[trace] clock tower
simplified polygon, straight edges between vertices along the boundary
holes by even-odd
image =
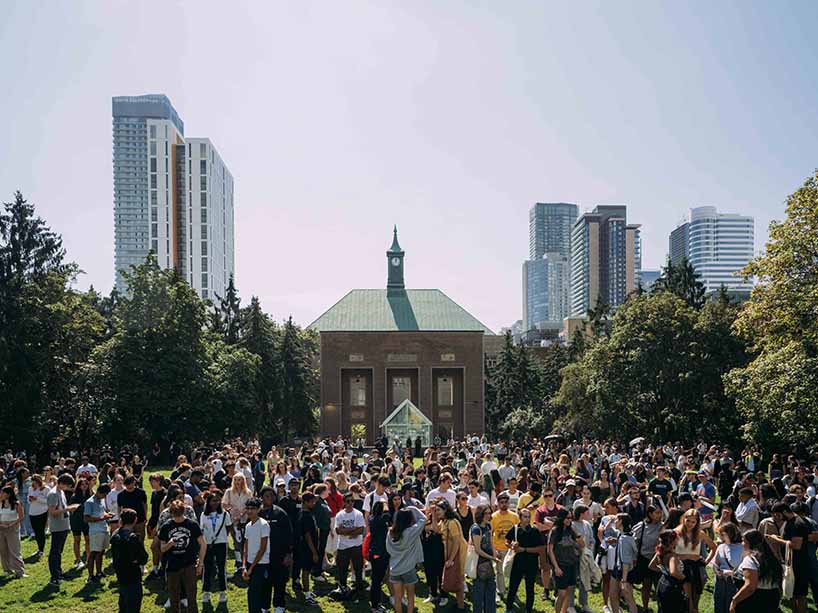
[[[404,275],[404,252],[399,245],[397,235],[396,225],[393,230],[393,241],[391,246],[386,253],[388,262],[388,277],[387,290],[405,290]]]

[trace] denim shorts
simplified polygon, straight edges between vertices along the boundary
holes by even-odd
[[[410,585],[418,583],[418,576],[416,570],[412,569],[411,571],[399,575],[395,575],[390,573],[389,580],[390,583],[400,583]]]

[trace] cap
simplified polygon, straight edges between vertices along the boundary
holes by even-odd
[[[565,486],[576,486],[576,481],[573,479],[568,479],[565,484],[567,485]]]
[[[697,473],[697,476],[703,476],[707,477],[708,475],[707,471],[701,470]]]
[[[509,500],[510,497],[508,493],[504,492],[501,492],[501,493],[497,495],[497,500]]]

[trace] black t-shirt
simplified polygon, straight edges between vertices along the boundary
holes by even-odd
[[[305,556],[311,556],[312,553],[307,542],[306,536],[309,534],[311,537],[313,545],[317,552],[318,548],[318,527],[312,512],[308,510],[302,510],[299,516],[297,524],[296,534],[299,541],[299,549],[301,554]]]
[[[151,515],[149,525],[151,528],[155,528],[158,522],[158,519],[161,512],[160,509],[162,501],[166,498],[167,492],[164,488],[159,488],[161,489],[152,492],[150,504],[151,504]]]
[[[672,483],[667,479],[661,479],[657,477],[650,481],[648,486],[648,490],[650,493],[661,497],[667,505],[669,493],[672,491]]]
[[[163,554],[167,562],[167,571],[174,572],[195,564],[199,550],[198,538],[202,535],[199,525],[186,517],[181,523],[172,520],[164,525],[159,532],[160,541],[165,542],[174,541],[174,547]]]
[[[784,530],[784,537],[787,541],[798,537],[802,537],[802,544],[799,550],[792,550],[793,560],[793,566],[804,572],[809,572],[809,556],[807,543],[810,531],[809,525],[804,519],[796,516],[786,522]]]
[[[516,539],[520,546],[524,548],[531,548],[543,546],[544,542],[543,535],[534,526],[530,525],[523,528],[518,525],[507,532],[506,536],[506,540],[510,543]],[[515,554],[514,565],[521,565],[526,569],[537,569],[539,554],[531,552],[519,552]]]
[[[118,494],[117,498],[118,506],[120,510],[127,508],[134,510],[137,514],[137,523],[141,523],[146,521],[146,511],[147,497],[145,492],[140,488],[135,488],[132,493],[124,490]]]

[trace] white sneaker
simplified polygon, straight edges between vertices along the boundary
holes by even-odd
[[[275,607],[274,609],[274,613],[285,613],[285,608],[283,607]]]
[[[187,608],[188,604],[188,600],[185,598],[184,598],[180,600],[181,607],[182,606],[183,606]]]
[[[429,604],[435,601],[436,599],[430,595],[422,601],[424,602],[422,603]],[[394,603],[394,599],[390,597],[390,601],[393,605]]]
[[[408,598],[405,596],[403,596],[402,599],[402,603],[404,607],[408,607]]]
[[[210,602],[210,593],[208,592],[203,592],[201,598],[201,604],[205,604]]]
[[[577,613],[575,607],[570,607],[567,609],[567,613]]]
[[[605,605],[603,609],[603,612],[606,613],[612,613],[612,612],[611,608],[607,605]]]
[[[443,598],[439,598],[437,602],[438,606],[443,607],[444,607],[448,604],[449,600],[447,597],[441,597]]]
[[[227,601],[227,593],[223,591],[219,593],[219,603],[226,603]]]
[[[169,598],[165,603],[164,602],[163,608],[168,609],[171,607],[171,602]]]

